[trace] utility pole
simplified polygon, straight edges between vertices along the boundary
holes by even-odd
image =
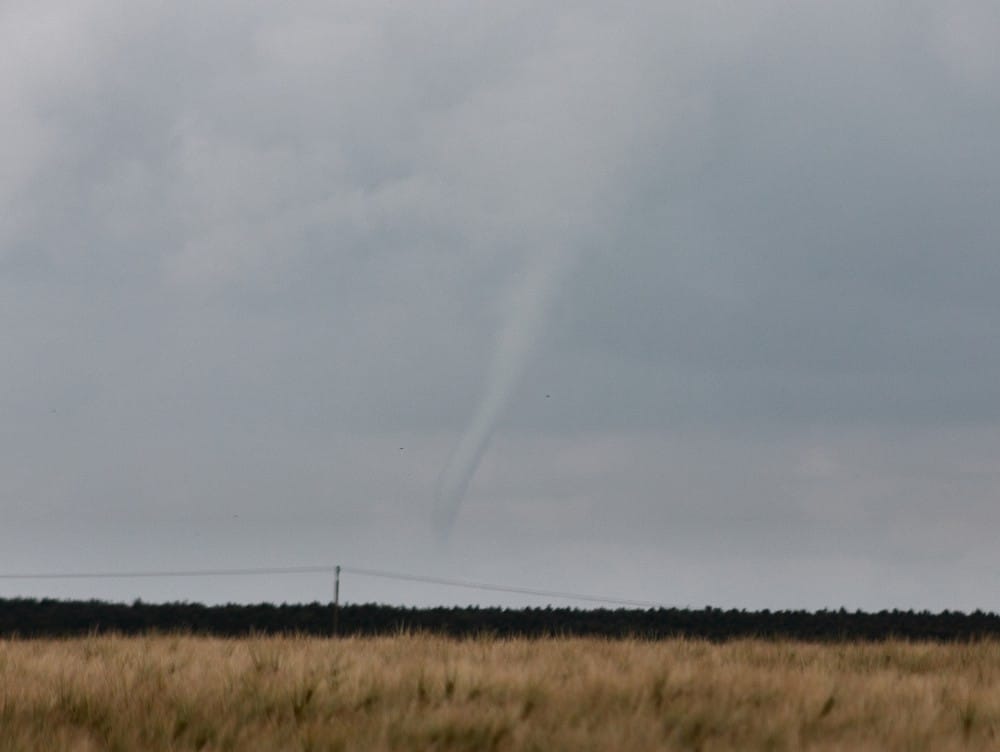
[[[335,637],[339,634],[339,600],[340,578],[341,567],[338,564],[335,568],[334,594],[333,613],[333,633]]]

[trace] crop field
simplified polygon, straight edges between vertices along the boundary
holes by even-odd
[[[238,639],[168,636],[0,641],[0,750],[566,750],[967,750],[1000,748],[1000,642],[941,645],[897,642],[828,644],[752,641],[726,642],[574,639],[508,640],[481,638],[462,640],[403,634],[394,637],[329,639],[284,637]]]

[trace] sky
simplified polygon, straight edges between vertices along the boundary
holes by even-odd
[[[7,0],[0,7],[0,514],[0,573],[336,564],[700,607],[1000,610],[1000,294],[1000,9],[992,2],[575,2],[217,2],[92,0],[47,3]],[[148,580],[0,581],[0,595],[226,602],[329,600],[333,584],[326,575]],[[350,603],[568,605],[572,602],[345,576],[341,596]]]

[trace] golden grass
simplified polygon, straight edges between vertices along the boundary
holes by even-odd
[[[588,639],[509,640],[477,639],[458,641],[426,636],[404,636],[330,641],[310,638],[217,639],[176,636],[138,638],[100,637],[72,640],[0,641],[0,750],[683,750],[955,750],[1000,749],[1000,642],[954,645],[890,643],[821,645],[740,641],[718,645],[686,639],[655,642]]]

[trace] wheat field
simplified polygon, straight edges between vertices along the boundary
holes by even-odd
[[[815,645],[787,642],[737,641],[720,644],[688,640],[661,641],[580,639],[502,640],[483,638],[460,640],[405,634],[393,637],[332,640],[288,637],[233,639],[168,636],[0,641],[0,750],[935,750],[1000,749],[1000,642],[954,645],[896,643]]]

